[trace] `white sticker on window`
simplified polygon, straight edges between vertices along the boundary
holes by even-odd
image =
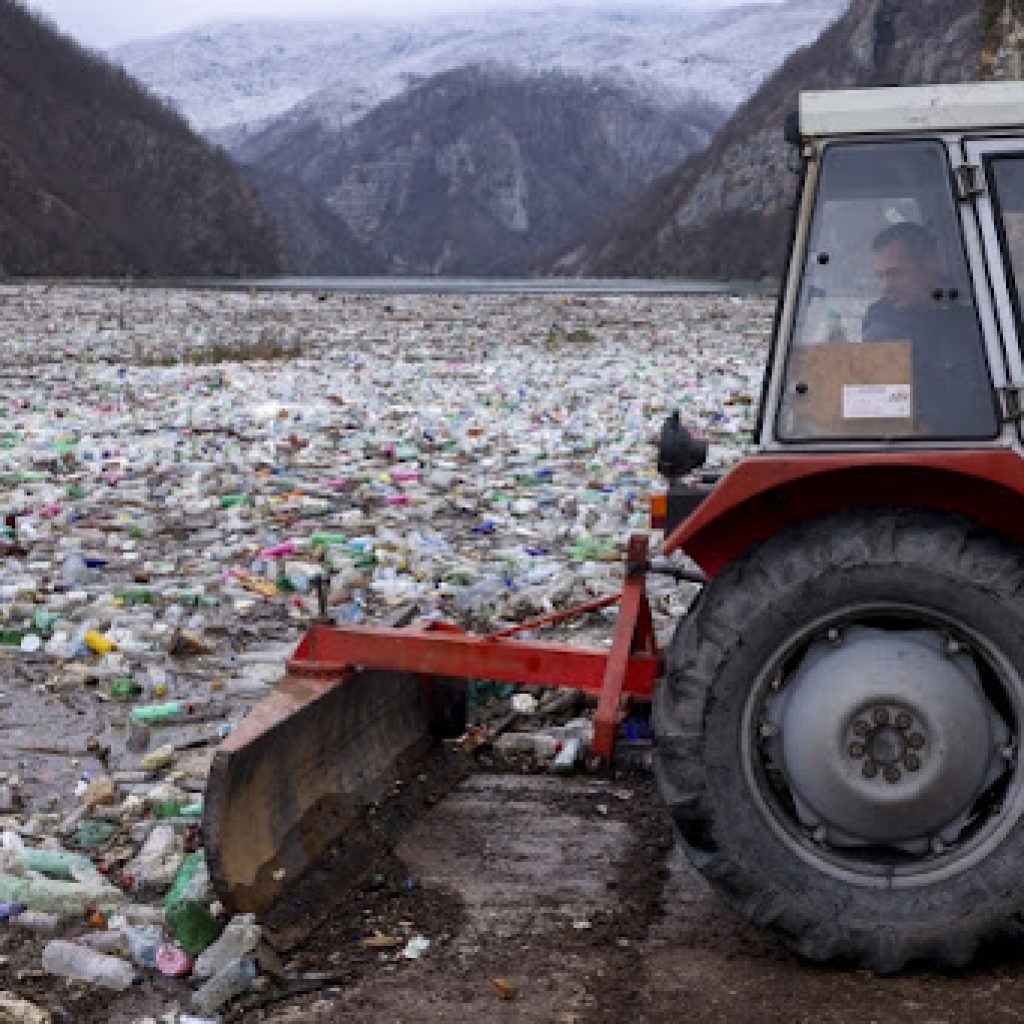
[[[911,389],[910,384],[847,385],[842,388],[843,419],[886,418],[910,418],[912,414]]]

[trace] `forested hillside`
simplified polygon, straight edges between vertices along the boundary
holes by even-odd
[[[275,272],[280,266],[276,231],[227,155],[198,137],[175,112],[151,96],[127,74],[63,36],[16,0],[0,0],[0,268],[8,275],[232,275]]]

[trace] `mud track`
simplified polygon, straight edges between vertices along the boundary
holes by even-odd
[[[1015,1020],[1024,1017],[1024,959],[1016,945],[993,950],[969,971],[946,974],[918,971],[887,979],[840,966],[823,967],[800,962],[725,911],[674,846],[667,820],[648,777],[557,779],[546,775],[472,774],[413,826],[381,872],[313,937],[292,966],[301,971],[331,975],[334,983],[310,981],[318,990],[283,999],[279,993],[237,1010],[232,1020],[432,1023],[467,1021],[585,1024],[667,1024],[684,1020],[716,1022],[938,1022]],[[403,923],[432,938],[432,946],[419,962],[397,962],[393,953],[352,953],[366,927],[400,931]],[[416,888],[405,889],[403,879],[416,879]]]

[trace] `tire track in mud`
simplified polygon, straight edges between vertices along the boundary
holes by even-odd
[[[615,814],[627,823],[629,835],[614,881],[615,900],[613,913],[591,933],[595,949],[600,950],[603,961],[603,973],[591,979],[592,1016],[588,1016],[588,1024],[620,1024],[624,1021],[646,1020],[648,975],[646,959],[652,930],[664,916],[666,887],[669,877],[668,859],[675,842],[667,812],[657,797],[650,777],[635,775],[625,779],[611,792],[621,797],[613,800]]]

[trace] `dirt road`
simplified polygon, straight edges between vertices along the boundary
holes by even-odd
[[[265,1010],[251,1009],[237,1020],[391,1022],[430,1024],[455,1021],[667,1024],[685,1020],[715,1022],[898,1022],[1011,1021],[1024,1016],[1024,959],[1016,946],[995,950],[968,972],[944,974],[921,971],[883,979],[858,970],[810,965],[796,960],[725,910],[675,847],[649,777],[562,780],[548,776],[474,774],[414,826],[398,848],[400,863],[391,864],[391,895],[363,892],[364,916],[386,929],[404,920],[434,941],[421,961],[396,963],[392,953],[378,953],[346,968],[353,973],[345,983]],[[340,948],[335,941],[352,922],[330,924],[304,956],[304,970],[324,969]],[[403,870],[421,886],[412,892],[400,890]]]

